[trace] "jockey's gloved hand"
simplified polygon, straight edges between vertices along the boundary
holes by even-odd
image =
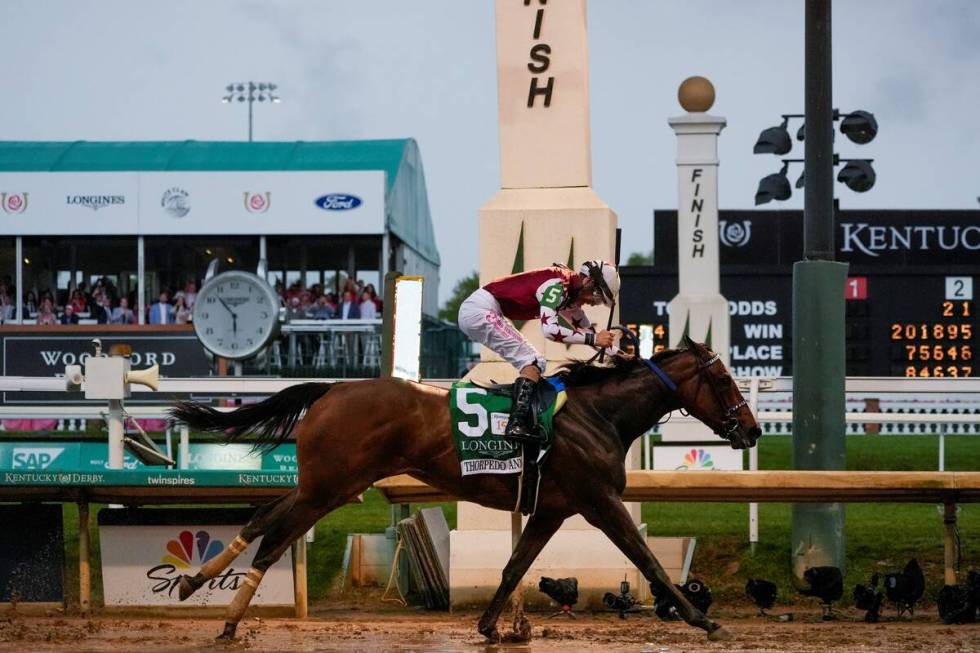
[[[594,345],[599,348],[615,348],[615,341],[619,334],[618,332],[614,331],[603,330],[595,334],[594,339]]]

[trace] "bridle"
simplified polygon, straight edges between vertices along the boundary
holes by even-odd
[[[743,397],[743,400],[733,405],[728,405],[714,377],[707,373],[708,368],[721,360],[720,355],[716,354],[706,361],[699,360],[697,351],[689,350],[698,360],[698,368],[696,374],[698,378],[698,388],[695,392],[695,397],[700,391],[700,384],[706,379],[719,405],[723,410],[723,426],[712,431],[729,441],[735,436],[739,426],[737,415],[739,410],[749,404]],[[639,357],[645,366],[652,372],[671,393],[676,394],[678,386],[662,368],[651,359]]]

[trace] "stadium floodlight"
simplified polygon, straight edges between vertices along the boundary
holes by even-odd
[[[772,153],[780,156],[789,152],[792,148],[791,140],[787,129],[788,121],[788,117],[784,117],[782,123],[778,126],[767,128],[761,132],[753,149],[754,154]]]
[[[795,183],[795,189],[803,189],[805,184],[805,167]]]
[[[871,165],[873,159],[852,159],[844,160],[847,164],[840,171],[837,176],[838,181],[844,183],[847,187],[856,192],[865,192],[869,190],[874,186],[876,179],[876,174]]]
[[[274,92],[279,88],[276,84],[268,82],[254,82],[250,81],[243,83],[230,83],[225,88],[227,94],[222,97],[222,103],[230,103],[234,102],[243,103],[248,103],[248,140],[253,141],[253,103],[257,101],[261,103],[268,101],[275,104],[281,103],[281,98]]]
[[[840,126],[840,130],[848,139],[857,144],[866,144],[872,141],[876,136],[878,129],[878,125],[873,115],[869,112],[861,110],[857,110],[844,116]]]
[[[775,200],[784,201],[788,199],[792,194],[789,181],[787,177],[789,161],[785,161],[781,169],[778,173],[768,175],[761,180],[755,198],[755,205],[760,205]]]

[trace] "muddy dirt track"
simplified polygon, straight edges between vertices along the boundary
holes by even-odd
[[[248,618],[240,625],[238,641],[218,644],[212,638],[220,631],[221,619],[124,619],[116,616],[87,619],[58,616],[0,615],[0,651],[69,652],[153,653],[167,651],[324,651],[463,652],[467,653],[581,651],[674,653],[684,651],[885,651],[893,653],[912,651],[980,651],[980,624],[949,627],[938,622],[934,613],[918,615],[914,621],[863,624],[856,612],[845,611],[838,622],[820,622],[818,613],[796,613],[796,621],[784,623],[723,612],[713,616],[724,623],[735,637],[725,642],[711,643],[701,634],[680,623],[664,623],[647,616],[632,616],[624,622],[610,614],[581,614],[578,620],[548,619],[542,614],[530,614],[534,639],[529,643],[488,646],[474,630],[478,613],[432,614],[350,611],[323,611],[306,620]]]

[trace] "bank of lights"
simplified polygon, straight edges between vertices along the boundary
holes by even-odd
[[[878,133],[878,123],[871,112],[859,110],[844,115],[835,109],[833,113],[833,121],[840,121],[840,131],[853,143],[861,145],[871,142]],[[779,125],[765,129],[761,132],[753,149],[754,154],[772,154],[782,156],[792,151],[792,140],[788,129],[790,119],[804,118],[803,114],[783,114]],[[837,180],[856,192],[866,192],[875,185],[876,174],[871,164],[874,159],[839,159],[835,153],[834,166],[842,162],[846,164],[838,173]],[[790,163],[803,162],[803,159],[784,159],[780,172],[765,176],[760,182],[755,197],[755,204],[760,205],[774,200],[785,201],[791,197],[792,191],[787,175]],[[796,140],[801,141],[805,140],[805,124],[801,124],[796,133]],[[804,187],[805,171],[796,179],[795,188],[800,189]]]
[[[273,83],[257,82],[229,83],[225,88],[227,94],[221,98],[223,103],[242,102],[263,102],[268,101],[272,103],[280,103],[281,99],[276,93],[277,85]]]

